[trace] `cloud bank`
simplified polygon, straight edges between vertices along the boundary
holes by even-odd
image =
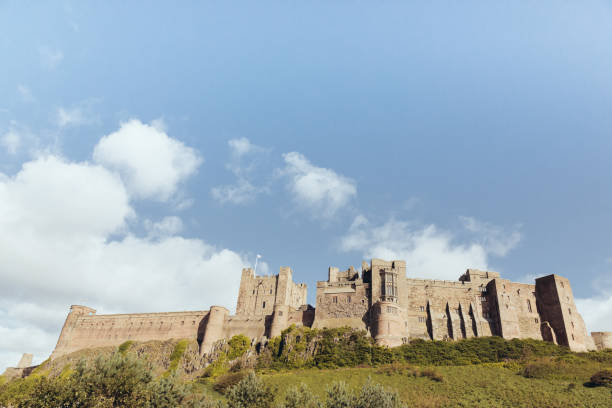
[[[132,203],[135,198],[168,199],[202,161],[195,151],[156,129],[135,120],[121,126],[118,131],[102,139],[95,149],[95,162],[73,162],[57,155],[40,156],[23,164],[19,172],[12,176],[0,175],[0,320],[0,367],[14,365],[22,352],[34,352],[38,360],[46,358],[53,348],[70,304],[84,304],[106,312],[127,312],[207,309],[212,304],[234,307],[242,267],[248,263],[241,254],[226,248],[219,248],[202,240],[180,237],[183,224],[179,217],[168,216],[158,220],[144,220],[146,236],[138,236],[134,231],[141,221]]]

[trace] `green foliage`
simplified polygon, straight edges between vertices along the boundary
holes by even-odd
[[[132,340],[128,340],[121,344],[118,348],[118,352],[121,354],[125,354],[133,344],[134,343]]]
[[[284,400],[279,406],[279,408],[322,408],[322,405],[319,400],[310,390],[306,384],[302,383],[298,386],[290,387],[287,392]]]
[[[232,372],[219,376],[216,380],[213,386],[214,390],[222,394],[226,394],[227,390],[236,385],[245,378],[249,373],[245,371],[239,371],[237,372]]]
[[[273,404],[275,398],[276,390],[266,384],[258,377],[253,373],[248,373],[250,374],[246,377],[235,386],[231,388],[227,396],[229,406],[233,408],[270,408]]]
[[[233,360],[240,357],[246,353],[250,347],[251,341],[249,338],[244,335],[235,335],[228,341],[229,349],[227,353],[229,360]]]
[[[346,327],[333,329],[314,329],[291,326],[278,337],[271,339],[259,355],[257,363],[257,368],[289,369],[317,367],[322,368],[330,368],[385,365],[396,362],[407,362],[420,365],[465,365],[514,361],[519,361],[540,356],[550,356],[572,358],[578,356],[566,348],[542,341],[513,339],[509,341],[499,337],[483,337],[460,340],[456,342],[423,340],[418,339],[400,347],[392,348],[377,345],[367,333]],[[612,353],[600,353],[587,353],[577,357],[607,361],[612,358]]]
[[[202,377],[207,378],[211,378],[213,379],[225,373],[229,370],[229,362],[226,353],[220,353],[216,360],[212,363],[207,366],[203,372]]]
[[[338,382],[334,382],[327,390],[327,398],[325,408],[353,408],[355,401],[355,396],[354,396],[346,383],[342,381]]]
[[[422,365],[463,365],[500,362],[508,360],[518,360],[534,356],[553,356],[569,354],[569,349],[542,341],[513,339],[509,341],[499,337],[481,337],[461,340],[456,342],[421,340],[413,340],[408,344],[392,349],[397,360]]]
[[[196,406],[204,401],[201,397],[187,399],[190,390],[174,376],[154,380],[148,367],[132,356],[116,353],[109,357],[100,357],[88,365],[84,361],[80,361],[74,370],[65,370],[66,374],[59,375],[55,377],[37,376],[17,380],[8,384],[10,389],[0,389],[0,406],[11,406],[21,408],[43,408],[74,407],[93,408],[114,407],[137,408],[135,407],[161,408]]]
[[[170,364],[167,372],[163,375],[167,376],[176,371],[180,362],[180,361],[184,354],[189,343],[189,340],[183,339],[176,344],[170,357]]]
[[[355,408],[402,408],[403,406],[397,392],[385,389],[382,385],[373,383],[371,377],[369,377],[365,385],[364,385],[353,406]]]
[[[597,372],[591,377],[589,385],[594,386],[601,386],[612,387],[612,370],[602,370]]]
[[[327,368],[350,367],[361,365],[374,365],[390,363],[394,360],[393,353],[390,349],[376,345],[371,337],[364,331],[359,331],[348,327],[331,329],[311,329],[307,327],[299,327],[292,326],[282,332],[281,336],[270,340],[258,358],[258,368],[273,368],[277,369],[288,368],[292,369],[310,367]]]

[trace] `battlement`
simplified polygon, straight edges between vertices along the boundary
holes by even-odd
[[[292,277],[293,272],[290,267],[281,267],[277,275],[267,276],[256,276],[251,268],[243,269],[238,298],[236,311],[237,315],[272,315],[275,305],[288,305],[295,309],[306,304],[307,292],[307,286],[303,283],[298,284],[293,282]]]
[[[500,274],[497,272],[486,271],[482,271],[477,269],[467,269],[465,273],[459,277],[459,281],[466,282],[479,282],[484,280],[488,281],[496,278],[500,278]]]

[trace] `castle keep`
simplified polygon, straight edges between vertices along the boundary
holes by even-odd
[[[588,335],[583,319],[577,311],[569,281],[559,275],[549,275],[536,279],[535,284],[515,283],[500,277],[499,273],[469,269],[455,281],[431,280],[407,278],[405,262],[373,259],[370,264],[363,262],[360,274],[353,266],[344,272],[330,266],[327,281],[316,282],[316,309],[307,304],[307,288],[305,284],[293,282],[292,271],[289,267],[281,267],[278,276],[256,276],[251,268],[243,269],[235,316],[228,309],[216,305],[205,311],[134,314],[96,315],[96,310],[83,306],[72,306],[51,359],[84,348],[119,345],[128,340],[140,341],[185,338],[198,340],[202,354],[209,352],[217,341],[242,333],[257,342],[276,336],[292,324],[317,328],[349,326],[367,331],[380,345],[397,346],[414,339],[454,340],[482,336],[500,336],[507,339],[530,338],[554,342],[578,351],[600,348],[612,348],[612,333],[601,332]]]

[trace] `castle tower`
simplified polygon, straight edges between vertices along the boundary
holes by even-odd
[[[589,347],[589,340],[585,325],[581,315],[578,312],[574,300],[569,280],[560,276],[553,274],[536,279],[536,291],[537,307],[541,318],[543,330],[547,327],[546,323],[548,323],[554,332],[556,340],[560,345],[564,345],[575,351],[586,351]],[[550,336],[546,333],[542,333],[544,339]]]
[[[229,314],[229,310],[221,306],[212,306],[209,311],[207,324],[200,350],[200,356],[210,352],[215,342],[224,338],[225,338],[225,320]]]
[[[405,261],[393,261],[389,262],[377,259],[372,259],[370,271],[371,277],[371,302],[373,306],[371,310],[371,329],[372,335],[378,344],[386,345],[391,347],[401,345],[408,336],[405,326],[405,306],[402,297],[401,297],[405,279]]]

